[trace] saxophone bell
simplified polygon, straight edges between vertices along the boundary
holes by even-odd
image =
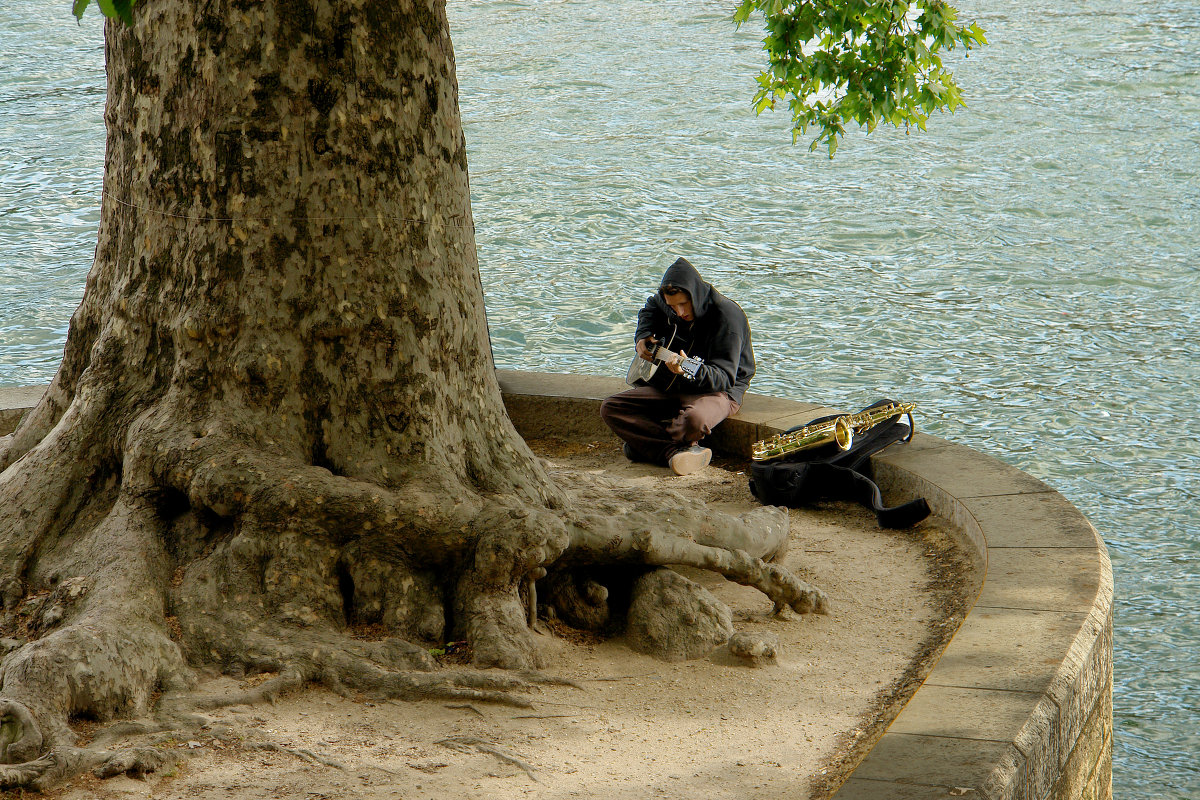
[[[849,449],[853,442],[855,432],[848,416],[839,416],[834,421],[832,434],[834,442],[840,450],[844,451]]]

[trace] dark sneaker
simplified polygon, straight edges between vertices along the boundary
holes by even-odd
[[[637,462],[640,460],[634,452],[629,443],[623,443],[623,454],[630,462]]]
[[[679,451],[670,457],[669,464],[673,472],[678,475],[689,475],[702,469],[710,463],[712,455],[711,449],[694,445],[687,449]]]

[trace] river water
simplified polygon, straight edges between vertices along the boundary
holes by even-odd
[[[737,33],[729,22],[733,3],[556,0],[451,2],[480,257],[496,360],[500,367],[622,375],[630,357],[631,318],[672,259],[683,254],[751,316],[760,367],[754,390],[853,410],[882,395],[915,402],[923,429],[990,453],[1047,481],[1088,514],[1108,545],[1115,571],[1114,787],[1117,798],[1200,798],[1200,546],[1198,542],[1200,257],[1200,6],[1193,0],[1072,0],[1037,8],[1011,0],[973,0],[958,9],[987,29],[990,45],[952,63],[970,105],[932,120],[927,134],[880,130],[849,136],[834,161],[791,144],[786,118],[749,110],[760,37],[752,25]],[[0,385],[42,384],[51,378],[94,250],[103,149],[104,74],[98,20],[75,25],[65,0],[54,5],[0,2]]]

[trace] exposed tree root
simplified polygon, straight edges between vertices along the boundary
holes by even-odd
[[[3,660],[0,685],[0,786],[47,786],[83,771],[136,774],[159,768],[163,755],[152,748],[116,748],[124,736],[187,729],[201,723],[195,712],[235,704],[271,702],[285,693],[316,684],[342,694],[383,699],[483,702],[530,708],[529,689],[552,679],[530,670],[540,662],[536,638],[537,581],[564,618],[597,628],[614,619],[609,587],[653,566],[684,565],[707,569],[760,590],[779,607],[803,612],[827,610],[826,596],[773,563],[787,547],[787,514],[763,508],[737,518],[713,512],[679,494],[654,500],[581,474],[559,473],[555,482],[572,487],[571,502],[559,504],[561,490],[490,495],[436,470],[417,470],[383,483],[348,477],[304,462],[218,420],[179,428],[180,412],[151,405],[130,422],[119,461],[97,458],[95,438],[54,429],[13,468],[0,474],[0,512],[0,586],[5,600],[4,633],[21,641]],[[270,674],[262,684],[225,696],[196,697],[190,692],[197,666],[238,676]],[[441,670],[430,650],[450,638],[469,642],[475,665],[507,670]],[[68,720],[148,717],[154,711],[156,720],[111,727],[87,746],[80,746]],[[33,495],[26,464],[64,476]],[[70,484],[88,470],[63,461],[95,462],[84,492]],[[61,420],[89,416],[89,405],[67,408]],[[356,626],[371,626],[370,639],[349,635]],[[41,508],[33,497],[49,498],[52,509]],[[530,503],[530,493],[554,500]]]
[[[539,782],[534,768],[526,762],[507,752],[502,748],[492,743],[474,737],[464,736],[457,736],[438,741],[439,745],[464,753],[478,752],[492,755],[503,762],[517,767],[523,770],[532,781]]]
[[[636,538],[636,547],[651,565],[685,565],[717,572],[738,583],[759,589],[774,602],[777,611],[787,606],[799,613],[827,613],[829,604],[825,593],[799,579],[778,565],[765,562],[740,550],[731,550],[700,545],[682,538],[644,532]]]
[[[339,762],[320,755],[306,749],[285,747],[273,742],[242,742],[241,745],[244,749],[277,752],[293,755],[312,763],[337,769],[345,772],[348,768]]]
[[[788,522],[786,510],[778,508],[757,508],[739,517],[716,513],[680,493],[660,493],[653,502],[637,491],[567,470],[559,470],[555,476],[576,488],[580,496],[575,510],[569,512],[570,544],[546,581],[546,596],[557,614],[578,627],[598,630],[612,625],[611,593],[614,573],[626,584],[616,588],[625,590],[635,572],[596,571],[596,565],[659,566],[689,566],[716,572],[731,580],[761,590],[775,605],[776,612],[787,609],[802,613],[829,613],[828,595],[778,565],[787,548]]]
[[[635,575],[647,566],[684,565],[707,569],[763,591],[776,605],[802,612],[827,610],[826,596],[773,563],[787,543],[786,513],[762,508],[737,519],[709,511],[683,498],[649,509],[644,498],[580,476],[559,476],[576,484],[579,499],[570,511],[535,507],[515,498],[431,488],[427,480],[382,487],[258,451],[229,433],[198,436],[156,432],[146,415],[125,453],[124,478],[106,513],[66,541],[45,521],[2,542],[10,554],[8,628],[20,627],[29,641],[4,658],[0,690],[0,785],[44,787],[87,769],[105,775],[156,770],[164,757],[152,748],[110,750],[123,736],[193,728],[196,710],[266,702],[314,683],[343,694],[383,699],[484,702],[531,708],[527,692],[540,682],[567,682],[520,669],[538,663],[530,625],[536,579],[546,576],[548,595],[565,611],[573,590],[580,602],[566,616],[608,619],[608,588],[597,580],[563,581],[571,569],[598,568]],[[229,695],[197,697],[190,693],[192,666],[240,675],[271,674],[264,683]],[[157,690],[164,690],[156,722],[111,727],[87,747],[78,747],[66,720],[79,715],[101,720],[148,713]],[[441,670],[424,642],[437,643],[452,635],[470,641],[476,664],[508,666],[509,671]],[[365,640],[346,635],[350,624],[376,625],[383,635]],[[23,567],[40,552],[34,573]]]
[[[130,748],[111,751],[65,746],[58,746],[37,759],[19,764],[0,764],[0,788],[28,787],[40,791],[69,779],[84,772],[90,771],[98,777],[105,778],[126,774],[137,777],[160,770],[173,760],[164,752],[155,748]]]

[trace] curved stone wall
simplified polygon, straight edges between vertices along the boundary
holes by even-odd
[[[1112,664],[1112,573],[1105,546],[1089,522],[1060,494],[1025,473],[968,448],[919,433],[910,444],[894,446],[874,459],[875,474],[884,493],[926,497],[935,513],[954,522],[987,567],[980,596],[930,674],[886,732],[837,793],[836,800],[928,800],[957,797],[997,800],[1109,800],[1111,796]],[[619,378],[499,371],[505,401],[516,427],[526,438],[546,436],[592,440],[611,436],[597,414],[600,400],[625,386]],[[750,444],[829,411],[819,405],[748,394],[738,415],[723,423],[712,438],[714,448],[749,458]],[[0,388],[0,436],[8,432],[41,395],[44,387]]]

